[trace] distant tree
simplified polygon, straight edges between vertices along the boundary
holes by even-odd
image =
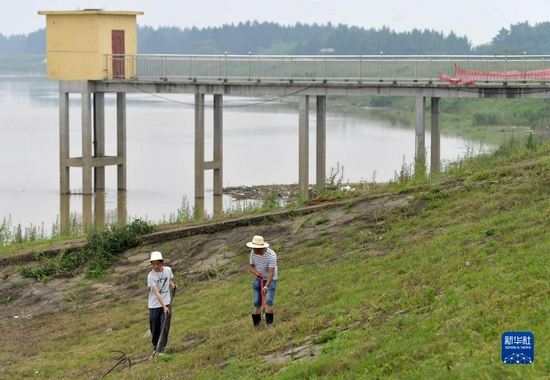
[[[220,49],[218,45],[214,40],[209,39],[207,40],[196,40],[191,43],[190,52],[192,54],[197,54],[201,55],[210,54],[219,54],[221,53]]]

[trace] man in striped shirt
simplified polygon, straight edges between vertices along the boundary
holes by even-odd
[[[260,326],[261,320],[262,296],[265,296],[266,312],[266,324],[269,325],[273,323],[274,313],[274,300],[277,284],[278,277],[277,260],[277,255],[272,249],[268,248],[269,244],[265,242],[263,237],[258,235],[253,237],[252,241],[247,243],[246,246],[252,249],[249,262],[249,271],[256,277],[253,283],[254,299],[254,312],[252,315],[253,322],[255,327]],[[261,284],[263,281],[263,289]]]

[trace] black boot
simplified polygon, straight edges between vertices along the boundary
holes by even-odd
[[[253,324],[254,322],[254,327],[258,327],[260,325],[261,321],[261,314],[252,314]]]
[[[272,313],[267,313],[265,314],[266,316],[266,324],[269,325],[273,323],[274,314]]]

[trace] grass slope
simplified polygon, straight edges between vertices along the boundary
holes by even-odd
[[[281,259],[275,323],[271,328],[251,329],[250,275],[243,271],[216,274],[208,281],[190,281],[177,274],[176,281],[184,285],[174,301],[174,318],[169,346],[171,354],[148,361],[141,361],[150,355],[149,343],[142,336],[147,327],[143,278],[129,285],[142,288],[139,297],[116,299],[93,308],[85,308],[38,317],[30,329],[24,319],[2,321],[4,337],[16,336],[20,339],[4,339],[0,377],[21,378],[36,374],[35,378],[98,378],[116,363],[116,348],[129,353],[134,360],[133,368],[113,371],[108,377],[115,379],[452,379],[546,379],[550,371],[550,346],[546,344],[550,331],[547,317],[550,312],[549,258],[550,172],[549,144],[508,144],[491,155],[465,160],[430,182],[406,182],[393,187],[395,194],[408,193],[411,205],[349,226],[343,223],[290,250],[283,241],[274,246]],[[532,331],[535,337],[535,362],[531,365],[506,365],[501,363],[501,334],[508,331]],[[303,345],[306,349],[305,358],[299,360],[269,361],[265,357],[286,352],[290,358]],[[244,251],[232,263],[238,268],[246,258]],[[322,224],[327,220],[318,215],[312,222]],[[25,338],[15,332],[25,329]]]

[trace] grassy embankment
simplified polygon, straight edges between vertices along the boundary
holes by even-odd
[[[282,245],[273,246],[281,258],[277,318],[273,327],[254,332],[251,327],[248,289],[251,276],[245,274],[220,275],[206,282],[187,281],[176,273],[176,282],[184,284],[174,305],[175,318],[171,334],[173,353],[108,376],[121,379],[189,378],[200,379],[317,379],[509,379],[546,378],[550,372],[550,346],[545,343],[550,333],[547,317],[550,312],[549,256],[550,240],[548,233],[550,170],[550,143],[537,144],[532,139],[505,145],[493,154],[468,159],[449,167],[446,173],[430,182],[405,179],[390,188],[394,194],[407,193],[415,200],[422,200],[426,205],[415,212],[407,208],[386,216],[379,227],[350,229],[343,225],[299,249],[288,250]],[[30,329],[25,319],[5,324],[4,353],[20,353],[2,364],[4,374],[17,379],[37,373],[45,378],[94,377],[114,364],[112,349],[121,349],[135,357],[149,357],[149,346],[142,338],[145,321],[142,298],[120,300],[96,309],[81,309],[39,317]],[[531,365],[505,365],[500,362],[501,334],[508,331],[532,331],[535,337],[535,362]],[[280,364],[264,361],[264,356],[307,344],[314,358]],[[26,340],[10,339],[19,329],[25,329]],[[239,257],[230,265],[237,266],[243,258]]]

